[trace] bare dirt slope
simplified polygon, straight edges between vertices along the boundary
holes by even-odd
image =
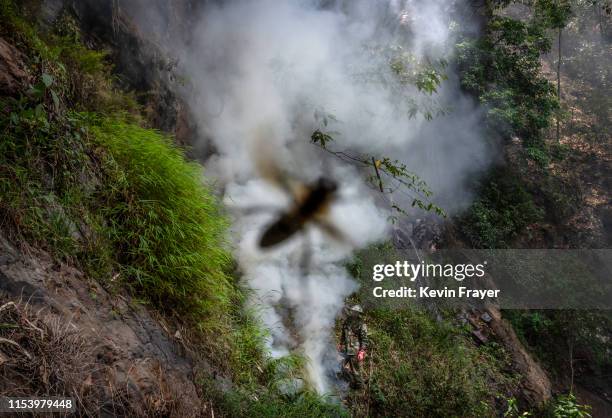
[[[44,253],[26,253],[15,248],[0,234],[0,322],[5,325],[0,330],[0,395],[64,394],[79,399],[80,412],[88,415],[173,416],[192,416],[207,415],[201,404],[194,382],[193,362],[180,345],[181,333],[168,331],[168,326],[156,319],[145,309],[121,295],[111,295],[97,283],[84,277],[79,271],[69,266],[56,264]]]

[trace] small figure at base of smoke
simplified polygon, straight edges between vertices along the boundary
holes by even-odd
[[[347,309],[347,316],[343,323],[340,341],[339,350],[344,356],[341,370],[344,378],[346,378],[353,388],[359,388],[364,385],[363,370],[363,364],[366,356],[367,340],[367,327],[363,318],[363,309],[358,305],[354,305]]]

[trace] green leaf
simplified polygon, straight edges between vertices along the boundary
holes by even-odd
[[[48,88],[53,84],[54,80],[53,76],[47,73],[43,73],[42,77],[42,81],[47,88]]]
[[[59,112],[60,105],[60,101],[59,98],[54,90],[51,90],[51,96],[53,101],[54,107],[55,112]]]
[[[326,133],[324,133],[317,129],[311,136],[311,141],[314,143],[319,144],[322,148],[326,148],[327,143],[333,141],[333,137],[330,135]]]

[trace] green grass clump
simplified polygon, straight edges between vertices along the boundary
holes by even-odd
[[[171,306],[179,310],[182,305],[186,311],[215,316],[227,310],[218,308],[230,302],[232,288],[224,271],[231,259],[223,244],[227,222],[220,210],[217,200],[203,182],[202,168],[197,164],[186,160],[182,152],[166,137],[155,131],[143,128],[115,119],[104,119],[97,125],[93,126],[91,130],[96,142],[106,149],[108,158],[105,165],[110,176],[105,182],[109,185],[101,191],[105,204],[100,211],[108,223],[109,237],[117,252],[117,258],[129,285],[138,292],[144,294],[159,305]]]
[[[205,392],[215,406],[215,414],[224,417],[255,417],[278,418],[349,418],[349,414],[340,404],[335,403],[310,391],[305,391],[293,397],[288,397],[281,395],[270,389],[265,389],[254,392],[253,391],[237,390],[223,391],[216,388],[213,381],[205,379],[202,383]]]
[[[117,270],[134,292],[149,299],[158,307],[205,316],[211,321],[219,319],[219,315],[227,312],[233,290],[225,271],[231,258],[224,247],[224,234],[227,224],[212,193],[204,184],[201,167],[195,163],[187,161],[182,152],[165,135],[129,123],[118,117],[100,117],[69,111],[57,115],[41,100],[33,101],[7,101],[9,112],[0,112],[0,194],[1,226],[17,240],[23,239],[47,250],[60,259],[78,264],[94,277],[105,282]]]
[[[340,405],[328,403],[313,393],[308,393],[301,395],[296,399],[290,400],[277,396],[272,395],[268,392],[264,392],[261,396],[254,399],[245,399],[244,396],[234,393],[227,394],[218,404],[228,417],[241,417],[292,418],[322,418],[349,417],[348,413],[342,409]]]

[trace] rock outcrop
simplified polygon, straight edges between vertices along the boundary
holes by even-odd
[[[24,88],[27,84],[29,77],[27,70],[24,63],[22,54],[13,46],[0,37],[0,94],[5,95],[12,96]]]

